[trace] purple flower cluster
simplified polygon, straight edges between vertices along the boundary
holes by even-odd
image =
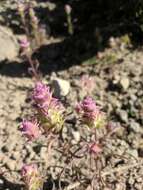
[[[86,98],[76,106],[76,110],[77,112],[81,117],[82,121],[90,127],[96,127],[94,128],[100,127],[100,126],[103,122],[103,114],[100,110],[100,108],[99,108],[91,97],[88,97]]]
[[[27,164],[23,165],[23,166],[21,170],[21,173],[22,177],[30,176],[34,174],[34,175],[38,173],[37,166],[38,165],[32,164]]]
[[[29,141],[30,141],[34,140],[38,138],[43,130],[47,133],[50,130],[57,132],[62,128],[64,121],[63,116],[64,108],[62,104],[58,101],[58,99],[52,97],[52,94],[48,86],[47,86],[41,82],[37,82],[33,90],[32,95],[32,99],[34,103],[37,113],[34,118],[35,119],[29,120],[23,120],[22,124],[21,122],[20,130],[22,131],[23,135],[25,135]],[[39,126],[40,124],[40,128]]]
[[[32,98],[34,101],[37,107],[41,109],[42,107],[43,109],[48,107],[49,106],[51,101],[52,101],[52,93],[50,91],[49,87],[48,87],[44,84],[40,82],[37,82],[34,89],[33,90],[32,94]]]
[[[38,190],[43,189],[43,181],[38,171],[37,165],[33,164],[26,164],[22,167],[21,171],[21,175],[26,186],[26,189],[31,190]]]
[[[86,98],[81,102],[77,105],[76,109],[78,113],[83,113],[83,117],[89,119],[89,120],[93,120],[97,118],[100,112],[100,110],[98,106],[96,104],[92,98],[88,97]]]
[[[52,91],[51,93],[50,88],[41,82],[37,82],[34,89],[33,88],[32,98],[36,106],[43,114],[43,110],[46,116],[47,115],[50,113],[47,111],[51,110],[55,110],[60,112],[63,111],[63,107],[61,103],[60,104],[59,100],[53,97],[52,96]]]
[[[40,135],[40,133],[39,124],[35,121],[22,120],[24,121],[21,123],[20,129],[25,136],[26,136],[29,141],[31,141],[37,139]]]
[[[45,130],[47,126],[47,130],[50,129],[52,129],[56,131],[60,130],[64,122],[63,117],[64,108],[62,104],[59,101],[59,100],[53,97],[49,87],[48,87],[44,84],[41,82],[37,82],[34,89],[32,93],[32,98],[37,109],[37,110],[39,117],[40,121],[44,127]]]

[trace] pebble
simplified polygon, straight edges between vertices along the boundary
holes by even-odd
[[[52,80],[51,84],[54,91],[54,95],[57,97],[67,96],[70,90],[70,85],[69,81],[61,79],[62,78],[56,78]]]
[[[67,133],[68,131],[66,127],[63,127],[62,133],[62,137],[64,140],[67,139]]]
[[[16,165],[16,161],[15,161],[11,159],[7,159],[6,164],[7,168],[13,171],[14,170],[15,170]]]
[[[133,94],[131,94],[130,97],[133,102],[137,100],[137,96]]]
[[[12,154],[12,158],[15,160],[19,159],[17,160],[19,160],[21,156],[19,151],[13,151]]]
[[[80,140],[80,133],[77,131],[72,131],[72,133],[74,140],[71,142],[74,144],[78,143]]]
[[[19,49],[17,41],[11,30],[9,30],[9,28],[1,26],[0,27],[0,42],[1,46],[0,51],[0,61],[2,61],[6,59],[11,60],[11,61],[15,59],[18,55]]]
[[[133,157],[137,159],[138,157],[138,151],[135,149],[128,149],[127,152],[129,154]]]
[[[124,135],[125,129],[126,128],[120,127],[119,127],[116,132],[116,134],[118,137],[122,137]]]
[[[123,77],[122,79],[121,77],[120,83],[123,89],[126,90],[127,90],[130,84],[129,79],[130,78]]]
[[[47,147],[42,147],[40,153],[40,158],[46,160],[48,157],[47,151]]]
[[[117,110],[117,114],[118,114],[121,120],[122,121],[126,123],[128,122],[128,115],[126,111],[124,110]]]
[[[138,123],[133,120],[132,122],[131,120],[130,127],[134,132],[139,133],[143,133],[143,131],[139,124],[140,123]]]

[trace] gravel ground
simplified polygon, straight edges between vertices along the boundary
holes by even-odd
[[[142,51],[138,50],[131,51],[126,49],[123,51],[108,48],[103,54],[103,57],[98,61],[102,63],[100,64],[88,66],[89,65],[74,66],[67,69],[53,74],[69,82],[71,86],[69,94],[63,98],[65,102],[73,107],[78,100],[86,94],[81,89],[79,85],[79,81],[82,75],[87,74],[93,77],[95,81],[95,86],[92,95],[107,113],[112,120],[118,122],[121,126],[120,130],[117,133],[117,137],[111,140],[107,146],[107,152],[109,147],[119,155],[123,155],[127,157],[128,161],[124,160],[124,158],[115,158],[113,155],[110,161],[113,165],[107,164],[105,168],[105,173],[106,179],[111,186],[111,189],[142,189],[143,185],[142,181],[143,173],[142,156],[143,158],[143,127],[142,129],[143,121],[143,74]],[[1,178],[0,185],[3,189],[13,189],[9,185],[10,183],[14,187],[20,189],[22,186],[14,184],[21,184],[20,180],[19,171],[23,162],[38,162],[40,167],[46,171],[46,167],[50,164],[52,164],[52,160],[48,161],[45,147],[39,147],[35,144],[25,143],[25,139],[21,137],[21,134],[18,130],[19,123],[23,116],[24,116],[31,112],[29,103],[27,97],[28,97],[27,92],[32,88],[33,83],[30,77],[13,77],[2,75],[0,77],[0,118],[1,122],[0,133],[1,136],[0,141],[0,146],[1,150],[0,155],[0,163],[2,171],[9,171]],[[117,61],[111,64],[103,63],[103,59],[109,54],[113,53],[115,50]],[[44,78],[45,81],[49,81],[53,76],[46,75]],[[58,162],[58,157],[55,156],[54,161]],[[8,66],[4,64],[3,70]],[[120,172],[115,172],[118,167]],[[131,165],[135,166],[130,168]]]
[[[58,70],[54,63],[62,63],[67,61],[65,57],[60,60],[58,56],[63,50],[60,47],[51,49],[50,53],[46,51],[46,58],[52,66],[51,67],[57,70],[50,73],[46,72],[45,66],[43,80],[54,88],[51,81],[56,77],[65,80],[70,87],[68,94],[64,96],[60,97],[69,112],[73,109],[77,101],[81,100],[84,96],[88,95],[92,96],[107,114],[110,119],[120,126],[116,134],[112,138],[108,140],[101,158],[105,165],[102,173],[104,180],[108,185],[104,188],[97,187],[94,189],[105,190],[143,190],[143,184],[142,180],[143,176],[143,61],[142,48],[134,49],[128,44],[117,38],[118,39],[110,39],[109,47],[100,52],[94,57],[85,61],[80,65],[73,65],[66,69],[62,69]],[[29,92],[34,85],[33,80],[25,74],[27,71],[25,67],[17,57],[18,49],[16,43],[16,48],[12,46],[11,57],[8,53],[3,54],[8,47],[3,46],[3,48],[0,52],[0,123],[0,189],[4,190],[23,189],[23,184],[20,175],[20,170],[24,162],[28,163],[32,162],[37,163],[40,169],[48,179],[44,189],[52,189],[49,183],[50,177],[56,181],[58,175],[60,171],[59,169],[49,169],[49,166],[56,164],[64,167],[66,165],[65,160],[60,160],[60,155],[53,151],[52,153],[53,157],[49,157],[46,148],[35,143],[29,143],[22,137],[18,127],[23,117],[31,113],[29,98]],[[82,128],[77,123],[74,128],[75,118],[73,114],[68,116],[71,123],[65,123],[65,137],[74,143]],[[88,74],[94,81],[94,89],[91,93],[88,89],[81,88],[81,77]],[[88,177],[91,173],[88,160],[75,161],[75,166],[81,167],[81,171]],[[73,185],[75,181],[70,173],[65,172],[62,179],[63,185],[63,189],[66,190],[66,186]],[[18,37],[9,32],[3,32],[5,29],[0,30],[0,36],[7,35],[6,39],[8,43],[13,44],[12,40],[16,41],[15,38]],[[92,189],[88,182],[79,186],[79,184],[73,189],[88,190]],[[61,42],[59,38],[52,40],[52,36],[47,43]],[[62,86],[63,94],[67,89],[66,83]],[[40,140],[46,146],[46,140],[43,136]],[[3,3],[2,7],[9,7],[9,3]],[[2,22],[4,17],[0,18]],[[3,38],[1,38],[2,42],[4,43]],[[8,61],[2,60],[7,58]],[[1,7],[0,11],[4,11]]]

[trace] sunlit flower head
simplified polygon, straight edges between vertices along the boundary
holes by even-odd
[[[23,165],[23,166],[21,170],[21,173],[22,177],[30,176],[34,175],[38,173],[37,165],[33,164],[27,164]]]
[[[32,98],[33,100],[38,113],[41,125],[44,126],[44,131],[47,127],[47,130],[51,129],[54,131],[58,131],[62,128],[64,121],[63,115],[64,109],[64,108],[61,102],[57,99],[52,96],[52,91],[51,93],[50,88],[41,82],[37,82],[33,90],[32,94]]]
[[[32,94],[32,98],[35,102],[37,106],[43,108],[41,107],[45,107],[49,106],[50,103],[52,98],[52,93],[50,91],[49,87],[47,87],[44,83],[40,82],[37,82],[33,90]]]
[[[86,98],[76,106],[76,110],[80,117],[83,122],[89,126],[87,127],[93,127],[97,128],[102,126],[100,125],[103,125],[104,121],[104,115],[101,111],[99,107],[100,106],[97,106],[95,102],[91,97],[88,97]]]
[[[40,132],[39,125],[36,121],[23,120],[22,124],[21,122],[20,130],[21,130],[23,135],[26,136],[29,141],[35,140],[36,139],[40,136]]]

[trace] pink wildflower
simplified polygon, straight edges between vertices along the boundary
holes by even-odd
[[[31,18],[34,25],[37,26],[39,21],[38,20],[38,19],[35,15]]]
[[[93,89],[94,91],[95,86],[95,82],[93,77],[89,77],[88,75],[83,75],[80,80],[80,88],[82,88],[82,90],[88,94],[92,93]]]
[[[50,91],[49,87],[48,87],[44,84],[41,82],[40,82],[36,83],[36,84],[32,94],[32,99],[33,99],[38,111],[39,117],[40,118],[43,125],[44,127],[46,122],[46,128],[55,128],[56,126],[56,130],[61,128],[61,125],[62,127],[64,121],[62,113],[63,115],[64,108],[60,101],[59,100],[53,97],[52,98],[52,94]]]
[[[103,121],[103,114],[100,110],[100,109],[96,104],[92,98],[88,97],[86,98],[76,106],[76,110],[79,115],[80,115],[82,120],[90,127],[99,127],[100,123],[101,125]]]
[[[38,190],[43,189],[43,180],[40,175],[38,171],[37,166],[34,164],[26,164],[22,167],[21,171],[21,175],[25,184],[25,189],[32,190]]]
[[[89,149],[90,153],[97,154],[101,153],[102,152],[102,148],[96,143],[92,143],[90,144],[89,145]]]
[[[37,29],[39,21],[38,20],[37,15],[36,17],[35,12],[33,8],[34,7],[30,7],[29,12],[29,14],[31,18],[32,23],[31,23],[34,28]]]
[[[38,173],[37,166],[34,164],[25,164],[22,168],[21,173],[22,177],[30,176],[34,174],[37,174]]]
[[[29,141],[36,139],[40,136],[39,124],[37,122],[33,121],[23,120],[23,122],[21,124],[20,130],[21,130],[23,134],[27,137]]]
[[[70,5],[66,4],[65,7],[65,12],[69,15],[70,14],[72,9]]]
[[[48,87],[44,84],[41,82],[37,82],[33,91],[32,96],[33,99],[37,105],[37,106],[43,108],[41,107],[49,106],[50,102],[52,98],[52,93],[50,91],[49,87]]]
[[[20,47],[23,49],[28,49],[30,47],[30,43],[26,37],[20,40]]]
[[[78,104],[76,108],[77,112],[82,113],[83,117],[89,119],[94,119],[92,120],[96,119],[100,112],[100,110],[98,106],[96,104],[92,98],[88,97],[86,98],[82,101],[82,102]]]

